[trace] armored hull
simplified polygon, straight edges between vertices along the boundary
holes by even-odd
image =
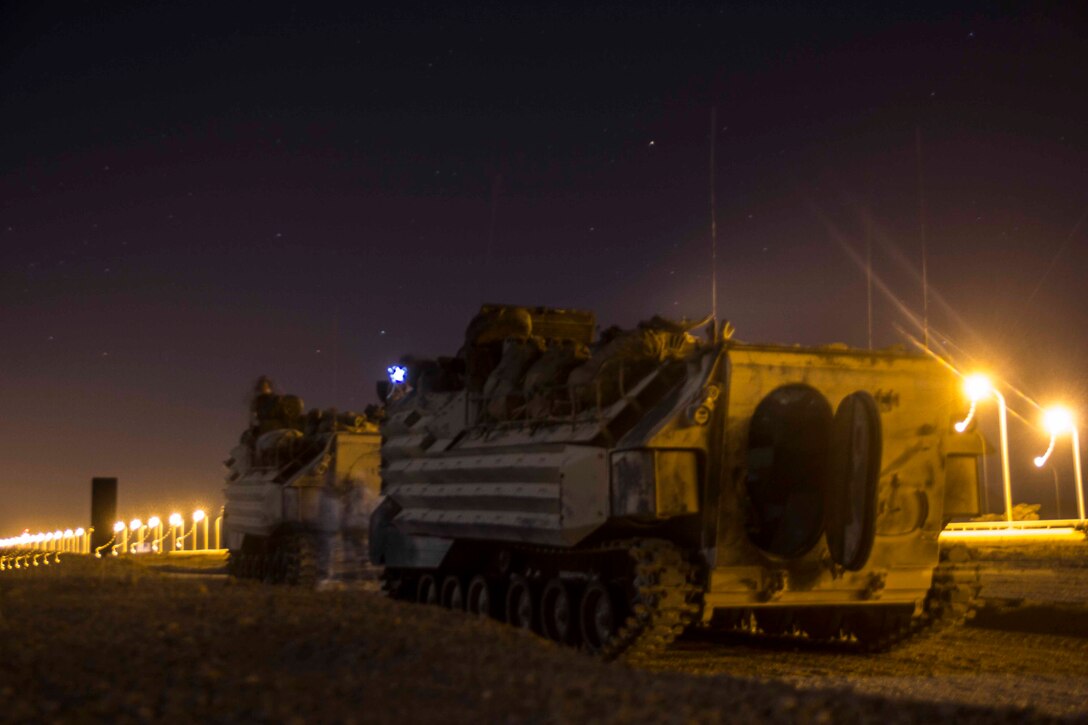
[[[380,437],[375,423],[361,416],[315,412],[305,422],[270,418],[249,428],[227,462],[229,472],[225,489],[224,540],[229,552],[229,572],[235,577],[263,579],[272,583],[309,584],[334,574],[336,560],[348,562],[353,575],[366,567],[366,540],[369,518],[378,504],[380,493]]]
[[[977,513],[980,436],[952,428],[967,408],[957,376],[932,359],[899,352],[747,345],[714,334],[701,341],[682,326],[659,320],[593,343],[583,360],[543,388],[507,387],[502,406],[495,406],[493,378],[506,355],[525,348],[534,317],[557,317],[563,311],[529,310],[529,331],[506,337],[492,371],[472,371],[473,348],[493,344],[467,338],[464,388],[429,391],[424,382],[390,404],[383,432],[383,503],[372,520],[371,553],[394,596],[469,608],[611,656],[662,647],[689,625],[739,626],[772,634],[801,633],[820,639],[848,638],[879,648],[915,630],[963,598],[960,587],[940,565],[937,538],[947,516]],[[564,342],[542,335],[531,344],[540,354]]]

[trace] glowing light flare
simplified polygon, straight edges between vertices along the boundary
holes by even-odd
[[[1040,468],[1045,465],[1055,449],[1057,437],[1064,433],[1071,432],[1075,430],[1073,415],[1068,409],[1061,406],[1054,406],[1045,410],[1043,416],[1043,425],[1050,435],[1049,445],[1044,454],[1033,459],[1035,466]]]
[[[955,424],[955,432],[960,433],[966,430],[971,421],[975,419],[975,412],[978,408],[978,402],[990,396],[993,392],[993,385],[987,377],[977,372],[963,379],[963,391],[970,403],[970,408],[967,412],[967,417]]]
[[[1054,406],[1044,411],[1043,420],[1044,426],[1051,435],[1055,437],[1064,433],[1072,431],[1074,427],[1074,419],[1072,413],[1066,408],[1059,406]]]
[[[953,428],[960,433],[964,432],[970,424],[976,413],[978,403],[991,395],[994,391],[991,381],[985,374],[973,374],[964,378],[963,389],[971,404],[968,414],[964,420],[956,423]]]
[[[142,527],[143,523],[139,518],[134,518],[129,524],[129,529],[135,531]]]
[[[182,515],[178,513],[172,513],[169,517],[168,521],[170,525],[174,527],[178,527],[183,526],[184,522]]]
[[[155,528],[161,525],[161,519],[157,516],[153,516],[148,519],[147,525],[151,528]]]
[[[206,516],[205,512],[201,509],[196,509],[198,510],[194,511],[192,517],[194,522],[198,523],[204,520]]]
[[[407,367],[399,365],[392,365],[387,368],[387,373],[389,376],[390,382],[396,385],[402,384],[406,382],[408,371]]]
[[[964,392],[971,401],[976,402],[989,397],[994,391],[993,385],[988,377],[982,374],[974,374],[967,376],[964,380]]]
[[[116,534],[122,532],[127,528],[123,521],[119,521],[114,524],[113,530]]]
[[[84,536],[86,533],[85,529],[81,527],[80,527],[75,530],[75,536],[80,537]]]

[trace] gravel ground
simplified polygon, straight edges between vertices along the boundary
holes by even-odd
[[[1088,720],[1088,638],[1006,631],[970,626],[950,629],[933,636],[904,644],[888,653],[868,655],[786,645],[771,647],[740,636],[704,634],[691,635],[645,666],[656,671],[724,675],[790,683],[805,689],[847,686],[856,693],[885,698],[1033,709],[1050,715]],[[997,618],[990,615],[987,624],[994,624]]]
[[[16,722],[155,721],[198,718],[215,722],[719,722],[723,720],[785,722],[1045,721],[1088,717],[1084,683],[1088,662],[1084,639],[967,629],[944,640],[913,644],[890,655],[866,656],[755,647],[743,642],[690,639],[643,669],[603,663],[504,626],[439,609],[399,603],[367,591],[302,591],[234,581],[176,566],[164,574],[126,561],[66,558],[60,567],[0,574],[0,720]]]
[[[966,555],[967,564],[981,566],[983,607],[970,625],[911,641],[886,654],[866,656],[782,642],[769,645],[744,636],[695,632],[643,667],[655,671],[747,677],[760,681],[786,682],[804,689],[847,686],[856,693],[887,698],[1006,707],[1022,707],[1055,716],[1088,721],[1088,549],[1083,542],[1046,542],[999,546],[973,546]]]

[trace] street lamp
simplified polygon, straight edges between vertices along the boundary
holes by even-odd
[[[176,551],[179,549],[179,541],[178,532],[179,528],[184,526],[184,520],[180,513],[172,513],[169,517],[168,522],[171,527],[173,538],[173,550]]]
[[[122,534],[122,539],[121,550],[127,553],[128,547],[128,528],[123,521],[117,521],[114,526],[115,540],[118,533]],[[117,555],[117,547],[115,546],[112,551],[113,555]]]
[[[1041,468],[1047,462],[1055,447],[1057,437],[1066,432],[1071,433],[1074,461],[1074,469],[1078,508],[1078,519],[1085,520],[1084,490],[1083,486],[1079,438],[1078,430],[1075,424],[1073,414],[1067,409],[1060,406],[1055,406],[1044,411],[1043,421],[1044,426],[1051,436],[1049,446],[1044,454],[1035,458],[1034,462],[1036,466]]]
[[[144,538],[144,526],[142,521],[138,518],[134,518],[129,525],[130,531],[136,532],[136,542],[133,546],[133,553],[137,552],[137,547],[143,546]]]
[[[964,392],[972,403],[967,417],[962,421],[955,424],[955,430],[962,433],[966,430],[975,414],[978,403],[992,395],[997,400],[999,408],[999,425],[1001,449],[1003,484],[1007,522],[1012,523],[1012,507],[1011,480],[1008,451],[1007,408],[1004,396],[996,389],[985,375],[973,374],[964,378]]]
[[[209,537],[209,526],[205,512],[201,509],[197,509],[192,515],[192,519],[194,523],[193,528],[193,533],[194,541],[193,550],[197,548],[196,544],[197,538],[197,532],[200,522],[204,521],[204,549],[208,549]]]
[[[156,553],[161,552],[161,543],[164,536],[162,528],[162,522],[159,517],[154,515],[149,518],[147,523],[152,539],[152,551]]]

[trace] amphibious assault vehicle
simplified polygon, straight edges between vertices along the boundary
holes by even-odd
[[[676,323],[656,317],[630,330],[611,328],[596,336],[594,315],[582,311],[485,305],[471,323],[458,356],[431,361],[408,360],[387,393],[387,417],[382,426],[382,503],[371,520],[371,561],[384,565],[383,584],[392,597],[467,609],[609,657],[640,654],[665,646],[691,625],[733,627],[756,633],[850,642],[862,648],[880,649],[942,618],[964,617],[977,575],[939,562],[938,535],[948,517],[978,513],[981,435],[953,429],[968,409],[957,375],[932,358],[903,351],[745,344],[732,339],[729,325]]]
[[[335,574],[336,562],[347,562],[348,576],[358,576],[367,567],[366,538],[369,518],[378,504],[380,493],[379,453],[380,441],[375,411],[368,415],[313,409],[307,413],[300,397],[272,393],[270,381],[260,379],[251,405],[252,421],[225,463],[228,469],[223,527],[224,543],[229,550],[228,571],[234,577],[263,579],[267,582],[309,585]]]

